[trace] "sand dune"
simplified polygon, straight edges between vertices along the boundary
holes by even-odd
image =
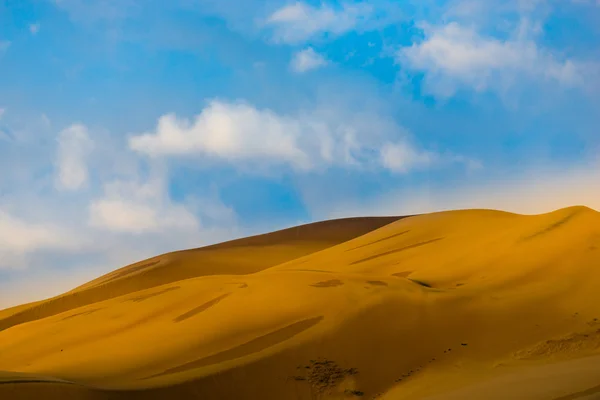
[[[527,216],[489,210],[470,210],[434,213],[406,218],[352,219],[325,222],[188,251],[166,254],[118,270],[53,299],[0,312],[0,372],[0,394],[0,398],[133,399],[201,398],[206,399],[314,399],[376,398],[387,399],[540,399],[559,400],[600,398],[600,214],[586,207],[572,207],[547,214]]]
[[[15,307],[0,313],[0,331],[14,325],[60,313],[75,308],[145,289],[193,277],[221,274],[246,274],[255,272],[301,256],[315,252],[346,241],[399,219],[399,217],[375,217],[373,218],[350,218],[323,222],[295,227],[267,234],[245,238],[197,249],[175,252],[159,256],[127,266],[94,280],[61,296],[46,301]]]

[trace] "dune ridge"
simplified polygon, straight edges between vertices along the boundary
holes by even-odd
[[[581,399],[599,395],[600,323],[600,213],[585,207],[571,207],[540,215],[521,215],[491,210],[463,210],[399,217],[328,221],[193,250],[172,253],[146,260],[113,272],[54,299],[0,312],[0,372],[0,387],[0,397],[16,398],[133,399],[201,398],[206,399],[342,399],[350,398],[413,399]]]
[[[138,262],[119,269],[54,298],[6,310],[6,317],[0,311],[0,331],[18,324],[57,314],[73,308],[80,307],[130,293],[194,277],[219,274],[245,274],[259,271],[280,263],[315,252],[358,236],[403,217],[366,217],[364,218],[349,218],[319,222],[290,228],[270,233],[230,241],[200,248],[169,253]],[[252,257],[258,249],[261,253],[261,257]]]

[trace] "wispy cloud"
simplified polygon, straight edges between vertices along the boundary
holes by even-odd
[[[366,23],[373,16],[373,7],[366,3],[344,3],[337,8],[323,3],[319,6],[313,6],[303,2],[296,2],[276,10],[267,18],[266,25],[273,28],[273,41],[290,44],[301,43],[325,33],[340,35],[352,30]]]
[[[93,143],[90,138],[86,127],[80,124],[74,124],[61,132],[58,138],[57,167],[57,187],[61,189],[71,190],[75,190],[80,188],[86,184],[88,179],[88,168],[86,160],[93,147]]]
[[[414,169],[418,169],[430,167],[433,164],[439,159],[438,155],[434,153],[425,151],[418,151],[412,146],[405,142],[400,142],[396,143],[389,143],[383,146],[381,150],[381,163],[387,168],[392,171],[400,173],[406,173]]]
[[[198,230],[199,226],[197,218],[182,205],[174,205],[165,194],[164,182],[156,179],[150,181],[142,183],[123,181],[116,181],[106,184],[104,188],[104,194],[101,198],[93,200],[90,205],[90,226],[98,228],[118,232],[138,234],[148,232],[162,232],[170,230],[181,231],[181,230],[193,232]]]
[[[81,245],[81,240],[67,231],[59,225],[53,225],[31,222],[11,215],[5,212],[0,208],[0,269],[9,268],[21,268],[26,264],[25,259],[27,255],[33,251],[56,250],[72,250],[77,248]]]
[[[305,49],[295,53],[291,61],[290,66],[293,71],[297,73],[303,73],[312,70],[320,68],[326,66],[329,62],[323,55],[316,52],[314,50],[311,46]]]
[[[472,28],[453,22],[443,26],[424,26],[425,39],[408,47],[404,47],[397,53],[397,62],[404,68],[420,71],[426,74],[427,86],[430,91],[441,96],[452,96],[458,89],[467,88],[480,92],[488,90],[503,89],[517,83],[521,79],[549,81],[568,87],[580,86],[584,85],[585,66],[576,60],[562,58],[553,54],[550,50],[542,48],[526,36],[502,40],[489,36],[481,35]]]

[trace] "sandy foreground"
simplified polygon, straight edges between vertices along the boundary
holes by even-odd
[[[572,207],[541,215],[527,216],[489,210],[450,211],[402,218],[358,218],[323,222],[193,250],[166,254],[122,268],[53,299],[0,311],[0,399],[163,399],[186,398],[211,399],[376,399],[399,400],[518,399],[545,400],[600,399],[600,213],[584,207]]]

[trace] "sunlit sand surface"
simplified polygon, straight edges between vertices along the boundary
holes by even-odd
[[[402,218],[360,218],[324,222],[194,250],[166,254],[121,269],[53,299],[0,311],[0,372],[0,399],[276,399],[489,399],[576,400],[600,398],[600,213],[584,207],[572,207],[541,215],[527,216],[489,210],[450,211]]]

